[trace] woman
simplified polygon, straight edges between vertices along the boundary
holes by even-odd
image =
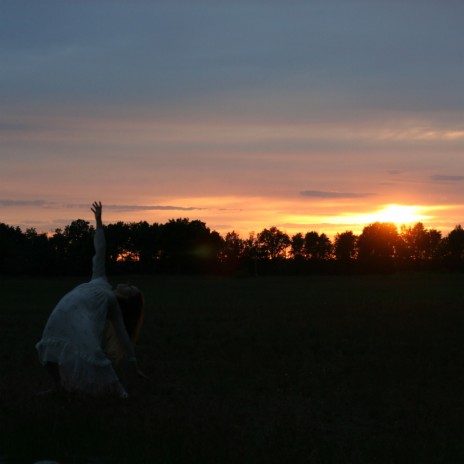
[[[94,202],[91,209],[95,216],[96,228],[94,239],[95,253],[93,260],[93,269],[91,281],[78,286],[68,293],[60,300],[48,319],[41,341],[36,345],[40,361],[50,373],[57,388],[63,388],[68,391],[77,391],[94,394],[114,393],[123,398],[127,398],[128,394],[122,385],[114,369],[114,363],[126,358],[131,369],[137,375],[145,377],[138,368],[134,352],[134,346],[140,331],[143,318],[143,298],[141,292],[133,285],[119,284],[114,292],[107,280],[105,269],[105,261],[106,245],[102,221],[102,202]]]

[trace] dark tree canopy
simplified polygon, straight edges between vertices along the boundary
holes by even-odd
[[[400,252],[403,258],[414,260],[428,260],[438,256],[440,250],[442,237],[440,232],[434,229],[427,230],[421,221],[416,224],[408,227],[404,226],[401,227],[401,236],[402,242]]]
[[[302,233],[297,233],[291,237],[291,248],[290,253],[293,258],[302,258],[304,253],[304,250],[305,240]]]
[[[347,231],[342,233],[338,233],[335,237],[334,244],[334,253],[337,260],[344,261],[348,261],[356,258],[357,250],[356,248],[357,244],[357,238],[355,234],[351,231]]]
[[[180,218],[171,220],[164,224],[141,222],[128,223],[118,222],[104,226],[107,239],[107,264],[109,273],[232,273],[239,272],[254,273],[375,272],[416,269],[437,269],[464,270],[464,231],[459,224],[445,237],[437,229],[428,229],[420,222],[412,226],[402,226],[399,232],[394,224],[377,222],[366,226],[358,237],[350,230],[335,235],[333,244],[325,233],[313,231],[295,233],[290,239],[287,233],[274,226],[243,238],[235,231],[229,232],[223,237],[215,231],[211,231],[203,221]],[[90,275],[94,229],[87,221],[79,219],[49,235],[37,232],[33,227],[22,232],[20,228],[0,223],[0,275]]]
[[[287,249],[290,245],[290,239],[288,235],[277,228],[273,226],[269,229],[265,229],[258,234],[257,240],[260,251],[262,257],[270,258],[272,260],[279,258],[285,258]]]
[[[396,254],[399,238],[398,232],[396,226],[392,223],[384,223],[376,222],[365,227],[358,239],[358,255],[360,259],[381,258],[379,259],[393,258]]]
[[[315,231],[311,231],[305,234],[304,240],[304,244],[303,248],[305,256],[309,259],[314,260],[324,260],[330,258],[332,253],[332,244],[330,240],[327,235],[323,233],[319,234],[319,233]]]

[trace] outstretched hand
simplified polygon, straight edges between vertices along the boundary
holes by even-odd
[[[97,202],[95,201],[92,205],[91,209],[95,216],[97,227],[102,227],[102,206],[101,202]]]

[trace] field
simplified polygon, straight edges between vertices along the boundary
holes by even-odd
[[[2,302],[0,308],[0,462],[31,463],[40,459],[55,459],[64,464],[99,463],[305,463],[464,463],[464,274],[393,274],[389,275],[228,278],[187,277],[132,277],[132,282],[146,292],[146,320],[137,350],[141,368],[151,379],[128,379],[131,396],[128,400],[86,398],[71,395],[40,397],[35,394],[50,387],[49,378],[38,362],[34,348],[54,303],[79,281],[75,279],[0,279]]]

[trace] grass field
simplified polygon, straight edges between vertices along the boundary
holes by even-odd
[[[67,396],[36,397],[35,393],[50,387],[48,376],[36,359],[35,347],[47,318],[56,301],[79,281],[71,279],[0,280],[2,299],[0,310],[0,457],[12,463],[30,463],[40,459],[55,459],[65,464],[93,462],[116,463],[464,463],[464,274],[416,274],[374,276],[218,278],[196,277],[136,277],[131,280],[146,292],[146,318],[138,349],[139,366],[152,379],[131,381],[129,400],[101,399]]]

